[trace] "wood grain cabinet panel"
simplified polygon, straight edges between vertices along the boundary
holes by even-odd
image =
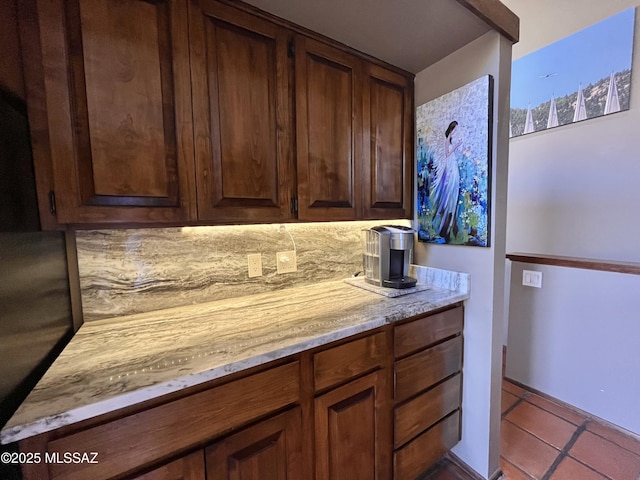
[[[205,459],[203,450],[198,451],[155,469],[145,474],[136,477],[132,480],[205,480]]]
[[[188,221],[196,217],[187,12],[186,0],[167,2],[151,2],[140,0],[56,0],[50,1],[26,0],[37,5],[42,62],[44,98],[28,98],[30,102],[46,102],[41,107],[46,110],[50,158],[35,158],[37,174],[43,170],[38,167],[49,160],[52,165],[58,221],[65,223],[84,223]],[[32,32],[24,38],[35,40]],[[28,82],[39,80],[27,77]]]
[[[23,0],[21,19],[27,93],[41,221],[45,228],[57,228],[61,224],[130,224],[259,223],[296,219],[307,221],[407,218],[411,215],[413,147],[413,75],[384,66],[361,54],[244,4],[221,0]]]
[[[64,437],[54,440],[48,444],[48,452],[91,451],[100,452],[100,461],[96,464],[49,464],[51,479],[78,480],[102,480],[118,476],[153,463],[178,451],[194,447],[205,441],[298,401],[300,396],[300,375],[298,362],[292,362],[166,404]],[[242,408],[237,407],[241,401]]]
[[[463,306],[458,306],[440,312],[422,317],[394,327],[394,355],[396,359],[394,367],[395,382],[394,403],[394,480],[413,480],[429,468],[460,440],[460,414],[462,387]]]
[[[395,369],[395,402],[401,402],[426,389],[443,379],[461,370],[462,364],[462,337],[458,336],[433,347],[396,362]]]
[[[297,36],[295,48],[297,151],[299,218],[305,220],[350,220],[358,218],[359,200],[356,193],[356,180],[360,175],[362,149],[360,132],[362,128],[361,60],[355,56],[307,37]]]
[[[288,33],[284,28],[224,4],[211,0],[191,1],[190,16],[190,38],[199,216],[200,220],[219,221],[245,220],[250,221],[280,220],[290,217],[290,188],[288,177],[292,159],[291,114],[287,49]]]
[[[460,411],[456,411],[419,436],[394,454],[394,480],[414,480],[438,460],[460,440]]]
[[[381,390],[383,373],[377,371],[333,390],[315,399],[315,422],[316,480],[335,480],[376,479],[381,478],[381,460],[384,455],[382,450],[384,443],[380,440],[382,407],[384,400]]]
[[[413,91],[411,79],[377,65],[366,64],[363,86],[363,166],[362,182],[363,202],[363,217],[379,219],[386,218],[403,218],[411,216],[412,194],[413,124]]]
[[[313,358],[314,370],[314,385],[316,391],[332,386],[355,377],[361,374],[379,367],[384,363],[386,352],[385,337],[383,333],[380,333],[366,337],[316,353]]]
[[[394,354],[396,358],[405,356],[409,354],[425,348],[439,341],[458,334],[462,332],[463,324],[463,307],[458,307],[453,309],[448,310],[403,324],[396,327],[394,331]]]
[[[207,480],[299,480],[305,477],[302,458],[301,419],[301,409],[297,408],[293,410],[264,421],[226,438],[206,449]]]
[[[396,408],[394,415],[394,447],[398,448],[428,428],[447,415],[460,407],[461,401],[461,375],[458,374],[415,398]]]

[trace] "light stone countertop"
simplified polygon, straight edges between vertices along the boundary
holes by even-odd
[[[61,354],[0,433],[0,442],[6,444],[110,412],[281,358],[390,323],[428,312],[469,298],[469,275],[428,268],[419,267],[418,281],[430,284],[429,290],[391,298],[347,284],[341,280],[195,305],[174,308],[87,323],[82,326]]]

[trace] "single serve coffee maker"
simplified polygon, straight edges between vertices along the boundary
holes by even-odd
[[[408,276],[409,266],[411,262],[414,238],[414,230],[408,227],[390,225],[373,227],[362,231],[363,253],[363,265],[365,276],[365,281],[370,284],[385,287],[400,289],[416,286],[416,279]]]

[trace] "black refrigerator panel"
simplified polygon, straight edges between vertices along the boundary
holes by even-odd
[[[23,102],[0,89],[0,428],[3,427],[73,335],[73,325],[65,233],[56,231],[40,232],[26,108]]]
[[[25,233],[0,233],[0,360],[0,427],[5,424],[72,336],[73,332],[64,234],[60,232],[29,232]]]
[[[0,232],[39,231],[39,221],[35,183],[28,124],[26,110],[26,106],[23,101],[0,89]]]

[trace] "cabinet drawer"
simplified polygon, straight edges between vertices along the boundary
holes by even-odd
[[[401,357],[438,342],[438,341],[462,332],[463,324],[463,307],[459,307],[429,316],[398,326],[394,330],[394,353],[396,358]]]
[[[378,333],[318,353],[313,356],[314,374],[314,386],[316,391],[332,386],[383,365],[385,353],[385,333]]]
[[[441,380],[461,370],[462,358],[462,337],[458,336],[436,346],[396,362],[395,367],[395,402],[400,402],[430,387]]]
[[[394,447],[397,448],[404,444],[420,433],[426,430],[438,421],[460,407],[461,393],[461,375],[459,374],[408,402],[396,408],[394,414]]]
[[[413,480],[437,461],[460,440],[460,411],[457,410],[394,454],[394,480]]]
[[[299,362],[292,362],[153,408],[50,442],[47,448],[49,452],[62,452],[77,451],[80,445],[83,451],[99,453],[98,464],[49,464],[51,479],[77,480],[82,479],[98,480],[121,476],[125,473],[149,465],[158,460],[204,442],[228,430],[298,401],[300,396],[300,375]]]

